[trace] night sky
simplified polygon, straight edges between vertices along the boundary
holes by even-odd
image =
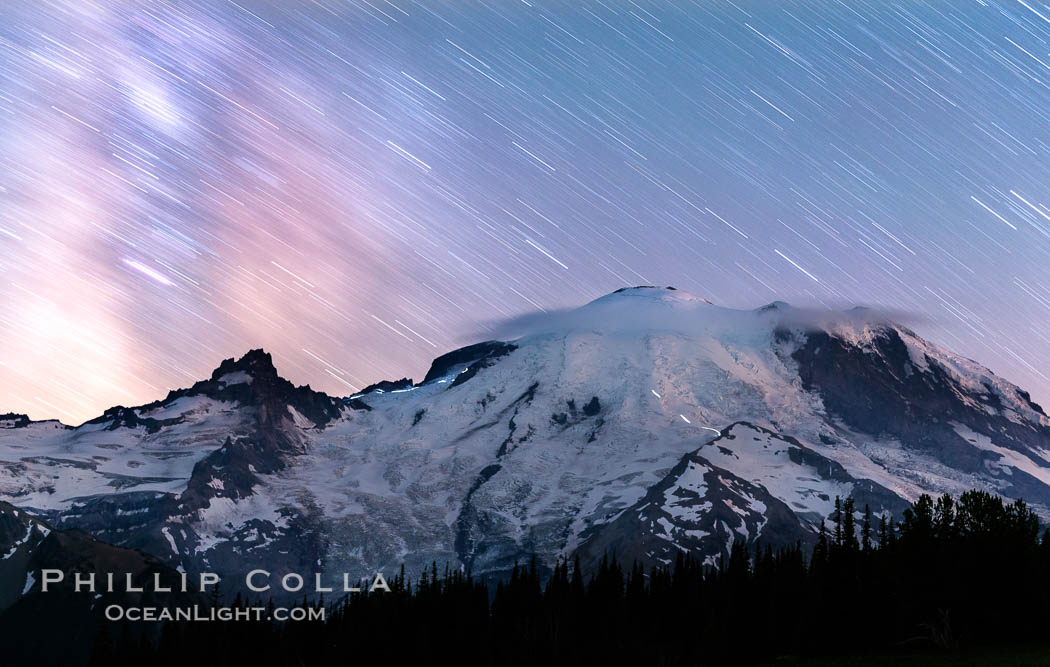
[[[77,423],[115,404],[141,404],[208,375],[220,360],[262,345],[288,379],[344,396],[378,379],[421,378],[433,356],[492,335],[497,322],[532,311],[576,306],[627,284],[674,285],[721,305],[752,308],[776,300],[841,308],[864,304],[912,314],[918,332],[997,371],[1050,404],[1050,6],[1038,0],[995,2],[597,2],[364,0],[115,2],[14,0],[0,8],[0,409]]]

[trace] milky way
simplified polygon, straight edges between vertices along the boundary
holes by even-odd
[[[320,0],[296,2],[23,2],[0,7],[0,409],[77,423],[113,405],[146,403],[206,375],[222,359],[265,346],[287,378],[343,396],[380,379],[423,375],[431,358],[491,333],[497,322],[529,311],[575,306],[627,284],[670,284],[732,307],[755,307],[777,299],[826,306],[878,305],[923,316],[914,329],[1050,399],[1050,7],[1038,0],[1019,2],[593,2]]]

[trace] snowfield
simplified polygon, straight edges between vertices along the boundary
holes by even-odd
[[[260,350],[224,363],[212,378],[143,408],[120,408],[74,430],[55,423],[0,419],[0,498],[67,527],[83,527],[114,543],[143,547],[192,573],[206,567],[242,570],[249,563],[320,564],[326,572],[371,572],[405,565],[411,573],[436,560],[482,572],[502,572],[535,552],[548,566],[558,558],[613,548],[641,561],[664,562],[683,549],[715,560],[733,542],[810,543],[838,497],[852,496],[876,513],[896,513],[919,494],[982,488],[1027,499],[1044,518],[1050,518],[1050,420],[1022,391],[970,360],[963,359],[861,309],[838,314],[803,311],[780,303],[749,311],[722,308],[671,288],[632,288],[610,294],[578,309],[530,321],[510,344],[482,343],[437,359],[427,382],[338,399],[284,383]]]

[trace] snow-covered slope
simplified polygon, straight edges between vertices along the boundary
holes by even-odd
[[[609,548],[648,562],[667,562],[680,548],[713,558],[735,540],[781,543],[808,542],[838,496],[851,495],[877,512],[895,512],[920,493],[982,488],[1025,499],[1050,518],[1050,420],[1023,392],[986,370],[860,310],[839,314],[808,312],[777,303],[752,311],[727,310],[671,288],[628,288],[577,309],[530,322],[525,333],[511,342],[484,342],[437,358],[423,382],[382,383],[353,398],[337,399],[285,382],[261,350],[222,364],[210,378],[148,406],[115,409],[79,428],[0,416],[0,497],[63,527],[81,527],[111,543],[145,549],[188,571],[211,569],[241,575],[250,568],[364,574],[405,564],[411,573],[433,560],[460,564],[477,572],[499,572],[535,552],[545,563],[576,552],[590,560]]]
[[[34,551],[52,531],[46,525],[7,503],[0,502],[0,610],[7,608],[32,588],[37,578],[29,566]]]

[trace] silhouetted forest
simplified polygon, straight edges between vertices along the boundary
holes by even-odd
[[[389,581],[392,590],[308,604],[327,605],[326,622],[167,623],[156,646],[136,638],[135,629],[113,622],[97,640],[91,662],[101,665],[140,664],[168,665],[219,664],[287,665],[396,664],[540,665],[630,664],[641,665],[698,665],[764,661],[781,656],[884,654],[922,650],[963,650],[1037,643],[1050,638],[1050,539],[1024,501],[1009,503],[985,492],[971,491],[957,499],[922,497],[897,520],[874,516],[848,499],[836,502],[837,511],[809,554],[800,546],[775,550],[760,545],[751,552],[736,542],[721,563],[704,565],[684,554],[666,567],[648,570],[608,557],[591,577],[581,574],[578,563],[564,562],[542,574],[535,561],[515,568],[510,577],[491,586],[465,573],[433,567],[411,582],[403,572]]]

